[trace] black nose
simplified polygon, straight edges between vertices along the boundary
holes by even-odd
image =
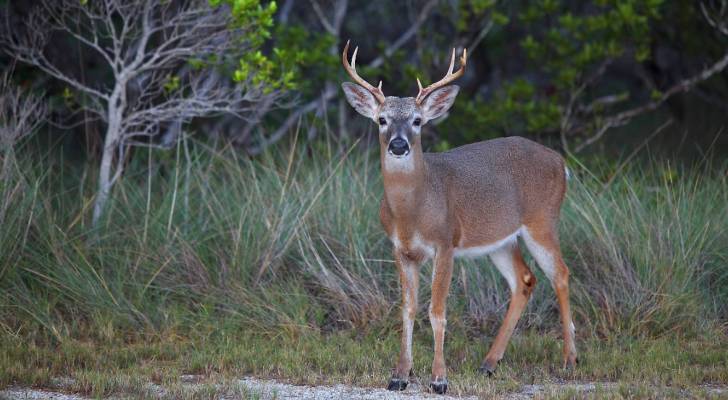
[[[407,141],[401,138],[394,138],[389,144],[388,148],[391,153],[395,155],[400,156],[408,152],[409,150],[409,145]]]

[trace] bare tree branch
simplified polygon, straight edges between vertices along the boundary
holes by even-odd
[[[494,20],[489,17],[487,22],[479,32],[477,36],[466,46],[469,52],[471,57],[472,57],[481,41],[489,34],[492,29],[494,25]]]
[[[289,16],[294,4],[294,0],[286,0],[282,7],[281,8],[279,13],[278,14],[278,19],[279,23],[283,24],[287,24]]]
[[[409,28],[389,46],[377,57],[367,65],[370,68],[375,68],[381,66],[386,58],[390,57],[405,44],[416,34],[420,27],[427,19],[435,5],[439,2],[436,0],[430,0],[421,8],[420,12]]]
[[[728,66],[728,51],[720,59],[691,77],[682,80],[660,93],[658,97],[638,106],[608,116],[598,116],[599,124],[593,133],[575,147],[574,152],[578,153],[600,140],[610,129],[625,125],[638,116],[655,110],[676,94],[688,92],[699,84],[724,71]],[[624,94],[616,94],[604,96],[596,99],[587,105],[577,106],[576,99],[586,87],[594,82],[586,82],[573,93],[570,101],[564,110],[562,119],[561,134],[562,145],[566,151],[570,152],[568,145],[567,135],[574,135],[589,130],[589,125],[585,123],[575,127],[571,120],[576,115],[581,117],[588,116],[594,116],[598,109],[607,108],[627,100],[628,96]],[[712,0],[710,6],[706,6],[707,0],[700,4],[703,15],[708,24],[721,34],[728,36],[728,0]],[[605,71],[601,68],[594,74],[597,78],[601,77]]]
[[[47,106],[40,96],[36,96],[12,84],[11,79],[12,68],[0,76],[0,150],[4,151],[10,149],[20,139],[36,130],[45,122],[45,116],[47,112]]]
[[[327,18],[320,5],[317,0],[310,0],[312,7],[320,22],[326,31],[330,34],[335,35],[338,33],[336,29]]]
[[[75,0],[43,0],[27,22],[24,32],[11,32],[6,27],[0,38],[3,49],[16,59],[35,66],[55,78],[88,95],[81,106],[101,116],[106,125],[106,130],[99,175],[99,186],[94,209],[94,225],[98,222],[111,188],[123,172],[123,158],[129,146],[139,144],[144,137],[151,144],[159,137],[163,127],[188,122],[195,118],[226,114],[244,118],[264,98],[275,98],[277,93],[268,94],[246,82],[238,86],[208,68],[188,68],[191,59],[203,60],[228,54],[240,54],[246,50],[247,43],[241,40],[247,27],[233,28],[231,11],[223,6],[211,8],[206,0],[188,0],[180,2],[149,0],[101,0],[86,2]],[[94,88],[60,69],[58,62],[47,57],[45,52],[50,34],[62,32],[93,50],[103,61],[114,76],[112,87]]]
[[[316,110],[320,107],[323,102],[327,102],[335,96],[337,92],[336,87],[330,87],[325,89],[321,96],[294,111],[273,134],[266,138],[261,139],[261,142],[254,146],[251,146],[246,149],[249,154],[254,155],[262,153],[265,149],[265,148],[281,139],[284,135],[288,133],[289,129],[301,119],[304,115]]]
[[[708,24],[722,34],[728,36],[728,0],[718,0],[716,1],[710,1],[712,11],[707,9],[710,6],[706,6],[706,1],[700,2],[701,11]],[[714,5],[717,1],[719,5]]]
[[[594,134],[578,145],[575,149],[577,153],[599,140],[609,129],[627,124],[632,118],[654,110],[676,94],[687,92],[696,85],[707,80],[728,67],[728,51],[724,56],[712,65],[694,76],[683,80],[662,93],[662,95],[657,99],[606,118]]]

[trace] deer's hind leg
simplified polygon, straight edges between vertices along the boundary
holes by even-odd
[[[564,341],[563,356],[563,364],[565,368],[573,368],[577,362],[577,354],[574,340],[575,330],[570,309],[569,294],[569,270],[562,258],[557,231],[555,224],[546,222],[541,224],[532,224],[525,227],[523,235],[523,239],[532,255],[551,283],[556,293],[559,306]]]
[[[511,291],[511,297],[508,309],[498,333],[479,370],[491,376],[494,372],[497,364],[503,357],[507,345],[535,286],[536,280],[524,260],[516,242],[491,253],[490,257],[495,266],[507,281]]]

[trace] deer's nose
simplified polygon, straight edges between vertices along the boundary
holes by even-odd
[[[397,156],[401,156],[409,152],[409,145],[407,141],[399,137],[398,137],[390,141],[388,148],[389,152]]]

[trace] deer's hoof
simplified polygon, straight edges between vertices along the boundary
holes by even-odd
[[[579,359],[575,356],[571,356],[566,359],[564,364],[564,368],[568,370],[572,370],[576,368],[576,367],[579,363]]]
[[[406,389],[408,384],[408,380],[395,377],[393,377],[389,382],[387,389],[391,391],[402,391]]]
[[[498,362],[487,360],[483,362],[483,363],[478,369],[479,372],[490,377],[494,375],[496,369],[497,363]]]
[[[440,378],[430,383],[430,387],[433,392],[439,394],[444,394],[447,392],[448,384],[447,379],[443,378]]]

